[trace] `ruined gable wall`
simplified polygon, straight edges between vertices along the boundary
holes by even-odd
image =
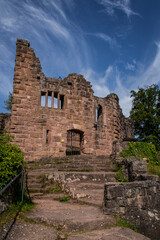
[[[17,43],[16,62],[15,67],[14,84],[12,110],[11,127],[11,132],[14,136],[14,140],[25,153],[38,151],[47,147],[46,142],[46,131],[48,130],[50,134],[49,138],[51,150],[54,155],[65,155],[67,136],[67,130],[72,129],[76,129],[85,132],[84,139],[84,153],[94,153],[94,147],[92,143],[92,139],[94,135],[92,128],[94,115],[93,92],[90,83],[86,81],[83,77],[75,74],[69,75],[65,80],[50,78],[46,78],[42,72],[39,60],[35,55],[33,49],[29,47],[29,41],[18,40]],[[48,106],[42,107],[40,101],[42,91],[48,94],[48,91],[55,92],[64,96],[64,109],[59,109],[49,108]],[[63,138],[64,142],[60,142]],[[89,136],[89,142],[87,136]]]
[[[97,124],[96,130],[95,133],[95,139],[96,139],[95,143],[96,153],[97,155],[106,154],[106,153],[111,154],[112,150],[113,141],[114,141],[118,139],[124,140],[122,139],[132,137],[134,136],[134,131],[129,131],[132,124],[131,124],[129,119],[125,118],[119,105],[119,100],[117,95],[115,94],[111,94],[104,98],[95,97],[95,107],[99,104],[102,106],[103,116],[102,122]]]
[[[63,156],[66,154],[67,136],[67,131],[73,129],[84,133],[83,138],[82,154],[94,154],[98,155],[111,154],[112,150],[112,142],[116,139],[123,139],[125,135],[126,123],[118,102],[118,98],[114,93],[104,98],[94,97],[92,88],[90,83],[85,80],[82,75],[71,74],[63,80],[62,79],[50,78],[45,77],[41,69],[41,65],[32,48],[30,48],[28,41],[17,39],[17,45],[14,80],[12,109],[11,126],[11,132],[14,136],[14,140],[25,153],[35,153],[31,156],[34,158],[37,151],[38,156],[48,155],[48,145],[49,147],[49,154],[57,156]],[[53,103],[55,93],[59,102],[62,95],[64,99],[63,108],[62,110],[59,105],[56,109]],[[102,109],[102,115],[100,120],[96,122],[95,110],[98,105],[101,105]],[[41,98],[42,92],[45,96],[45,106],[41,106]],[[48,107],[48,101],[49,95],[52,100],[52,105]],[[46,143],[46,138],[48,139]]]
[[[25,152],[31,151],[36,149],[35,143],[35,139],[37,139],[36,144],[40,145],[41,139],[40,141],[40,136],[37,135],[35,120],[35,115],[37,111],[38,103],[37,98],[39,101],[39,77],[45,77],[41,71],[41,66],[39,60],[35,55],[33,49],[29,47],[29,42],[19,39],[17,41],[16,59],[15,62],[14,85],[13,83],[13,96],[11,118],[11,134],[14,135],[14,142]]]

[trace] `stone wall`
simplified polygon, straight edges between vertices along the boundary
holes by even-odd
[[[134,134],[129,130],[132,122],[123,116],[117,95],[111,94],[104,98],[94,97],[90,82],[86,81],[82,75],[72,74],[63,79],[49,78],[43,74],[39,60],[36,56],[28,41],[17,39],[17,45],[13,91],[13,97],[11,119],[11,128],[10,132],[14,137],[14,141],[25,153],[29,153],[32,158],[38,153],[38,157],[47,155],[49,150],[49,154],[56,156],[64,156],[70,147],[70,138],[74,134],[74,139],[72,142],[81,154],[108,155],[112,153],[112,144],[115,139],[123,139]]]
[[[105,210],[106,214],[117,214],[121,216],[125,220],[137,226],[140,233],[142,233],[150,238],[155,240],[159,240],[160,232],[160,183],[155,181],[139,181],[124,183],[109,183],[105,184],[104,198],[105,206]]]

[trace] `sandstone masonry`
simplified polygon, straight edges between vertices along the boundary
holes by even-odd
[[[93,91],[90,82],[86,81],[82,75],[70,74],[65,79],[59,79],[46,77],[42,71],[41,65],[39,59],[35,54],[28,41],[18,39],[17,44],[14,79],[13,90],[13,97],[11,117],[10,132],[14,137],[14,142],[26,153],[34,154],[39,151],[39,156],[44,156],[48,154],[55,156],[60,156],[76,154],[108,155],[112,153],[112,143],[116,140],[122,140],[126,138],[132,138],[134,134],[132,123],[130,119],[125,118],[119,105],[119,101],[117,95],[111,94],[104,98],[100,98],[93,95]]]

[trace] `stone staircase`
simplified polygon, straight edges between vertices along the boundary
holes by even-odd
[[[115,181],[115,176],[114,167],[109,157],[73,156],[75,157],[42,159],[41,161],[35,163],[31,162],[27,164],[29,190],[35,204],[32,211],[26,212],[23,217],[18,219],[15,224],[14,228],[10,231],[8,239],[24,239],[29,240],[33,239],[74,240],[85,240],[98,239],[115,240],[120,239],[124,240],[128,239],[135,240],[149,240],[149,239],[128,229],[117,227],[117,221],[115,217],[104,213],[103,209],[104,183]],[[60,201],[65,199],[69,201]]]
[[[98,206],[102,206],[104,193],[104,182],[111,182],[115,181],[115,177],[114,166],[112,162],[108,156],[66,156],[68,157],[54,158],[44,158],[37,162],[31,162],[27,164],[28,178],[28,184],[31,196],[37,198],[43,195],[47,198],[52,198],[56,199],[60,197],[65,193],[74,199],[76,199],[80,202],[85,203],[92,205]],[[62,191],[61,193],[60,188]]]

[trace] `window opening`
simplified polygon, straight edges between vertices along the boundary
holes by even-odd
[[[54,93],[54,108],[58,108],[58,93]]]
[[[95,111],[95,115],[96,123],[99,122],[97,123],[102,123],[102,118],[103,120],[102,114],[103,110],[102,112],[102,106],[99,104]]]
[[[52,106],[52,92],[50,91],[48,91],[48,97],[47,106],[50,107]]]
[[[101,122],[102,124],[102,106],[100,105],[98,105],[98,107],[97,111],[98,109],[97,114],[97,122]]]
[[[41,107],[45,107],[45,103],[46,93],[45,92],[41,92]]]
[[[62,109],[63,109],[64,105],[64,95],[60,95],[59,104],[59,108]]]
[[[97,124],[98,118],[98,109],[96,107],[95,112],[95,118]]]

